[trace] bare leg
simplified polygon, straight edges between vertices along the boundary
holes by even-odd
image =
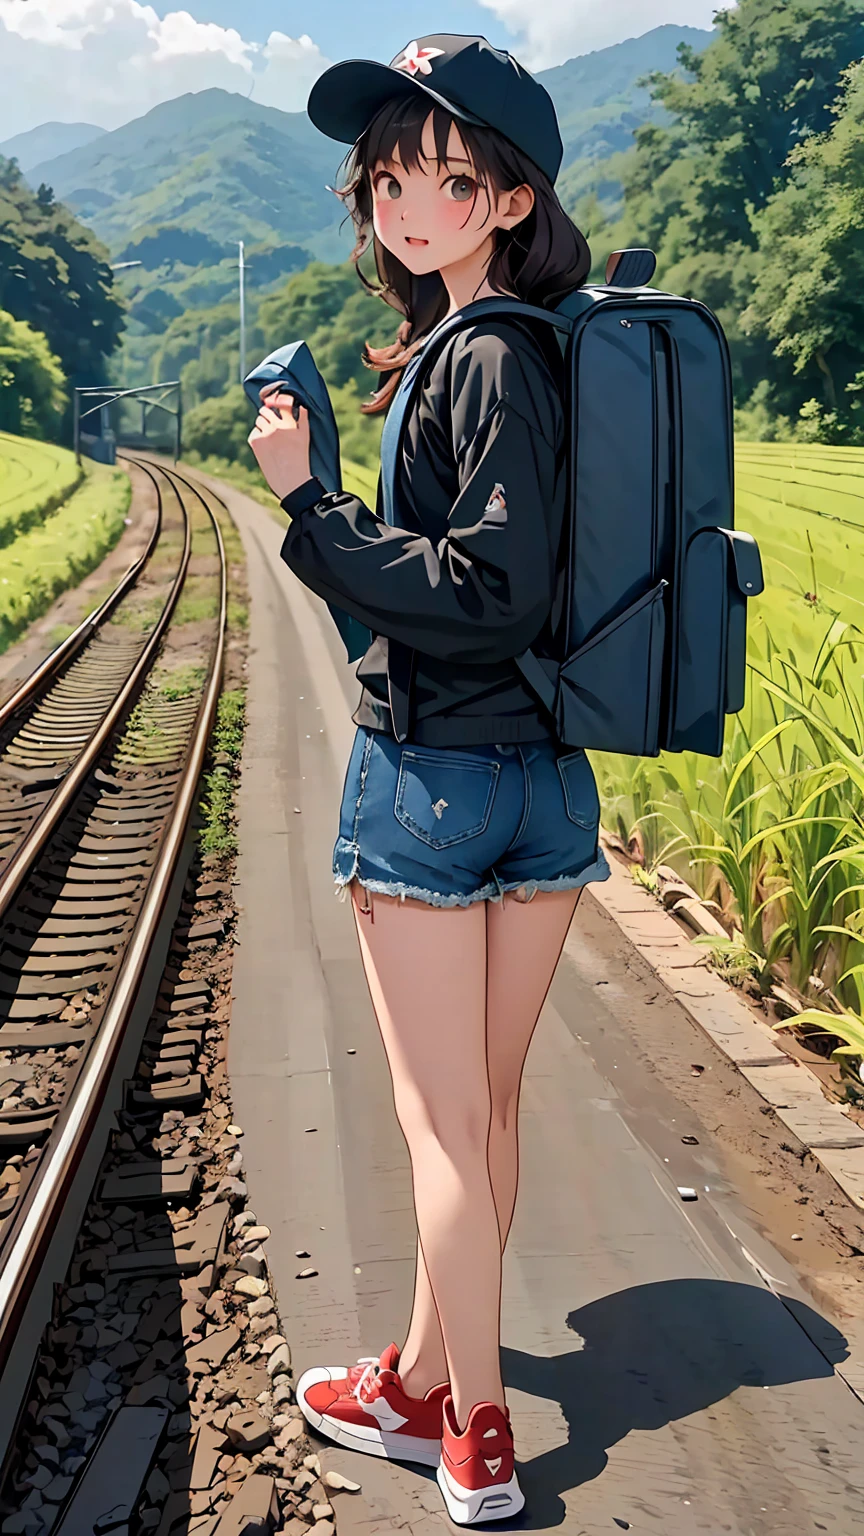
[[[523,1070],[530,1041],[560,958],[572,916],[585,887],[570,890],[539,892],[528,902],[487,903],[487,1047],[492,1107],[489,1149],[489,1167],[497,1207],[503,1252],[511,1226],[518,1185],[518,1107]]]
[[[540,891],[528,903],[506,898],[503,903],[486,902],[486,1014],[490,1024],[486,1045],[490,1111],[487,1159],[498,1230],[498,1249],[504,1249],[517,1193],[518,1169],[517,1117],[524,1059],[581,891]],[[418,1396],[447,1376],[447,1354],[423,1252],[418,1242],[414,1306],[399,1368],[406,1389]],[[379,924],[382,903],[399,904],[352,888],[364,961],[363,934]],[[432,908],[432,914],[440,914],[468,909]],[[461,1252],[456,1267],[466,1273],[466,1259]],[[454,1383],[455,1408],[460,1419],[461,1403]],[[466,1411],[481,1398],[467,1396]],[[494,1318],[500,1311],[500,1277]],[[429,912],[423,902],[409,904]],[[363,912],[374,903],[374,912]]]
[[[491,1098],[491,1118],[488,1160],[503,1253],[514,1212],[518,1180],[518,1101],[525,1058],[575,910],[584,890],[583,886],[573,891],[539,892],[527,903],[517,891],[500,903],[487,903],[487,1053]],[[400,1377],[410,1394],[421,1397],[433,1385],[447,1378],[447,1369],[442,1337],[422,1250],[418,1241],[413,1308],[409,1328],[400,1357]]]
[[[501,1245],[487,1159],[491,1111],[486,1053],[486,913],[483,901],[468,907],[431,907],[426,902],[360,893],[352,892],[363,964],[393,1080],[393,1101],[411,1158],[417,1226],[440,1322],[457,1420],[463,1423],[475,1402],[505,1403],[499,1358],[499,1322],[501,1291]],[[373,907],[369,917],[357,911],[359,903]]]

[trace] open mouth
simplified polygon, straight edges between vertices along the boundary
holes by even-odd
[[[428,240],[416,237],[405,237],[407,243],[416,246],[424,246],[429,244]]]

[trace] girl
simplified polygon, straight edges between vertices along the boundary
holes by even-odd
[[[292,519],[282,554],[305,585],[368,625],[374,640],[356,670],[363,685],[334,854],[335,884],[350,891],[362,958],[392,1077],[395,1109],[409,1149],[419,1238],[413,1310],[405,1342],[351,1368],[314,1367],[298,1381],[297,1400],[308,1420],[329,1437],[360,1451],[434,1465],[449,1514],[459,1525],[510,1517],[525,1504],[513,1465],[513,1438],[499,1364],[501,1257],[514,1209],[518,1174],[517,1115],[523,1061],[583,885],[610,874],[597,840],[600,804],[585,752],[559,749],[552,724],[522,681],[513,658],[527,647],[552,656],[564,567],[565,435],[557,343],[478,306],[473,319],[437,349],[409,409],[398,462],[385,424],[377,511],[348,493],[329,493],[309,471],[307,414],[277,389],[262,407],[249,440],[269,484]],[[404,316],[393,346],[365,350],[364,362],[387,377],[365,410],[382,410],[411,379],[439,322],[470,304],[502,294],[547,306],[585,281],[591,263],[586,243],[552,190],[563,153],[554,108],[546,91],[510,56],[479,37],[436,35],[413,41],[390,65],[351,60],[328,69],[310,92],[308,115],[325,134],[353,145],[344,197],[356,227],[355,263],[372,241],[381,297]]]

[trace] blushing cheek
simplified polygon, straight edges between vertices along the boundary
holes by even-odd
[[[435,212],[435,224],[439,238],[445,242],[448,251],[453,252],[469,249],[472,239],[477,243],[477,233],[472,227],[473,221],[469,203],[461,203],[455,198],[442,198]]]
[[[451,238],[465,238],[470,232],[471,218],[470,203],[466,201],[461,201],[451,198],[441,199],[437,212],[436,222],[441,233]]]
[[[401,232],[398,227],[400,206],[399,200],[393,199],[386,199],[378,202],[375,206],[374,220],[379,234],[386,244],[390,245],[396,237]]]

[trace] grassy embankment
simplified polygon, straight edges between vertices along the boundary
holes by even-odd
[[[120,470],[88,462],[79,469],[70,450],[0,433],[0,653],[65,590],[81,580],[96,566],[121,535],[131,496],[128,477]]]
[[[724,754],[720,760],[685,754],[637,760],[594,753],[606,824],[643,860],[647,874],[661,862],[677,868],[719,909],[731,936],[716,956],[733,977],[750,973],[766,991],[773,979],[789,983],[806,1003],[843,1011],[830,1030],[855,1064],[864,1052],[864,694],[861,687],[864,656],[864,450],[758,442],[737,446],[737,524],[760,540],[767,590],[750,604],[748,701],[742,714],[728,721]],[[809,1008],[804,1022],[819,1027]]]

